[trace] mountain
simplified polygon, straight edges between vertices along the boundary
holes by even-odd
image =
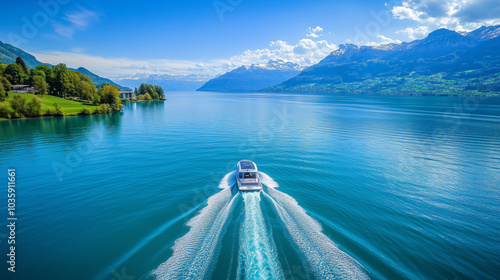
[[[44,64],[36,59],[34,56],[24,51],[9,44],[4,43],[0,40],[0,62],[6,64],[8,64],[15,63],[17,57],[21,57],[24,61],[27,67],[30,68],[35,68],[36,66]]]
[[[296,76],[278,85],[263,90],[266,91],[303,92],[348,93],[391,94],[416,95],[471,95],[500,94],[500,26],[482,27],[473,31],[460,33],[445,29],[436,30],[423,39],[399,44],[392,44],[373,46],[358,46],[350,44],[341,45],[328,56],[317,64],[306,69]]]
[[[6,43],[0,42],[0,62],[5,64],[9,64],[14,63],[17,57],[21,57],[24,61],[28,68],[34,68],[39,65],[45,65],[52,66],[52,65],[38,61],[34,56],[18,48]],[[76,69],[68,68],[71,70],[79,72],[91,78],[94,85],[99,85],[105,83],[117,86],[120,90],[125,89],[129,89],[119,85],[108,79],[99,76],[82,67]]]
[[[233,92],[250,91],[254,91],[274,85],[278,84],[299,74],[303,68],[297,64],[280,60],[270,61],[266,64],[254,64],[250,66],[242,66],[216,78],[212,79],[203,85],[198,91],[229,91]]]
[[[171,91],[187,91],[196,90],[204,84],[209,80],[215,76],[208,75],[198,75],[192,74],[188,75],[170,74],[148,74],[136,73],[130,76],[112,79],[121,84],[132,88],[137,87],[142,83],[155,84],[161,86],[164,90]]]
[[[85,75],[90,77],[94,85],[108,84],[116,86],[121,90],[130,90],[130,88],[122,86],[116,83],[109,79],[101,77],[91,72],[85,68],[81,67],[80,67],[76,69],[72,68],[67,68],[73,71],[79,72]]]

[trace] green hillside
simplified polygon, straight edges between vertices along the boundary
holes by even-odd
[[[16,63],[15,62],[17,57],[21,57],[24,61],[26,64],[28,68],[34,68],[39,65],[44,64],[36,59],[34,56],[24,51],[9,44],[4,43],[0,40],[0,62],[6,64]]]
[[[53,104],[57,103],[61,105],[62,109],[66,115],[76,115],[81,112],[85,106],[93,111],[95,111],[98,106],[96,106],[91,104],[63,99],[55,96],[49,95],[36,95],[38,97],[39,97],[42,103],[42,110],[44,114],[48,108],[54,110]],[[1,102],[0,103],[8,103],[15,96],[21,96],[26,98],[26,103],[30,102],[35,96],[35,95],[26,93],[9,93],[5,101]]]
[[[121,86],[106,78],[101,77],[91,72],[85,68],[81,67],[77,69],[69,68],[69,69],[74,71],[79,72],[85,75],[90,77],[94,85],[109,84],[115,86],[116,86],[120,89],[118,90],[131,90],[130,88]]]
[[[28,68],[34,68],[39,65],[46,64],[44,65],[52,66],[52,65],[38,61],[34,56],[18,48],[6,43],[0,42],[0,62],[6,64],[15,63],[17,57],[21,57],[24,61]],[[129,88],[120,86],[109,79],[101,77],[91,72],[85,68],[81,67],[77,69],[70,69],[81,73],[85,75],[90,77],[94,85],[108,84],[116,86],[121,90],[130,90]]]
[[[446,29],[439,29],[429,34],[426,38],[407,43],[382,45],[378,46],[358,46],[350,44],[340,45],[339,49],[333,52],[319,63],[308,68],[298,75],[278,85],[266,89],[263,91],[289,92],[336,93],[346,94],[357,93],[400,95],[500,95],[500,26],[483,27],[471,32],[462,34]]]

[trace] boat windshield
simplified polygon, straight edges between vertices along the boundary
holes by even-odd
[[[245,172],[244,174],[244,178],[247,179],[255,179],[256,177],[256,173],[254,172]]]

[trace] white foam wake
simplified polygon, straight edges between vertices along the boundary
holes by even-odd
[[[219,188],[223,189],[227,188],[231,188],[236,182],[236,176],[235,178],[236,171],[232,171],[224,176],[219,184]]]
[[[279,184],[272,178],[266,174],[262,172],[259,172],[259,175],[261,182],[262,183],[268,187],[273,188],[278,188],[279,186]]]
[[[260,192],[242,193],[245,206],[244,207],[245,214],[240,231],[240,252],[238,260],[238,274],[237,279],[241,279],[242,270],[244,270],[244,278],[249,280],[276,279],[284,279],[284,275],[281,269],[278,259],[275,246],[272,237],[267,232],[263,214],[260,205]]]
[[[189,232],[177,240],[172,248],[173,252],[172,256],[164,263],[152,272],[156,279],[206,279],[211,271],[213,261],[216,257],[218,249],[217,247],[224,234],[226,227],[226,222],[231,211],[236,196],[232,197],[230,189],[226,188],[208,199],[206,207],[201,210],[199,214],[191,219],[187,224],[190,228]]]
[[[321,225],[315,220],[307,214],[303,208],[299,206],[297,201],[290,196],[273,188],[267,188],[269,194],[263,193],[269,199],[275,207],[280,218],[290,234],[295,244],[306,259],[315,275],[319,279],[370,279],[359,263],[337,247],[334,242],[323,233]]]

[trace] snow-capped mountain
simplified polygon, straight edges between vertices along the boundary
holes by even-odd
[[[168,91],[189,90],[195,90],[201,86],[207,81],[215,77],[212,75],[201,75],[191,74],[187,75],[175,74],[157,74],[139,73],[135,73],[129,76],[116,78],[112,79],[116,82],[129,87],[133,88],[137,87],[142,83],[153,84],[161,86],[164,90]]]
[[[198,91],[231,91],[235,92],[248,91],[254,91],[274,85],[278,84],[298,74],[305,68],[297,64],[290,62],[286,62],[282,60],[272,60],[264,64],[254,64],[250,66],[242,66],[216,78],[212,79],[203,85]]]
[[[375,46],[359,46],[351,44],[342,45],[317,64],[307,68],[298,75],[278,85],[266,89],[266,91],[356,93],[391,94],[436,94],[457,95],[488,94],[500,92],[500,51],[500,25],[480,28],[470,32],[460,32],[444,29],[439,29],[432,32],[424,39],[401,43]]]

